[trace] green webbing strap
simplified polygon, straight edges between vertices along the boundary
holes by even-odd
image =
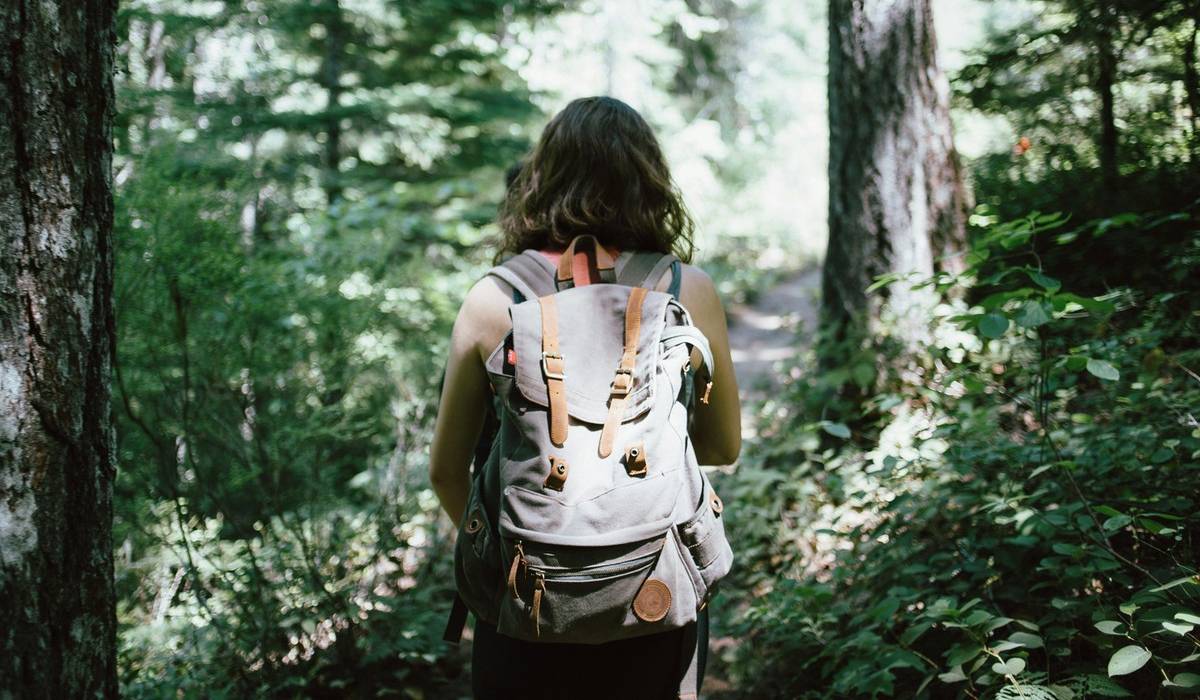
[[[645,286],[649,276],[663,254],[652,251],[638,251],[630,252],[623,265],[618,258],[617,283],[628,286]]]
[[[671,263],[672,279],[668,291],[676,301],[679,301],[681,289],[682,275],[681,263],[677,258]]]

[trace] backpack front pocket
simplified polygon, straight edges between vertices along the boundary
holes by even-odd
[[[600,643],[679,627],[695,618],[695,601],[693,588],[674,538],[669,534],[638,543],[605,547],[540,547],[531,542],[513,542],[513,563],[501,606],[498,630],[503,634],[528,640],[582,643]],[[572,562],[590,560],[598,563],[579,566]]]

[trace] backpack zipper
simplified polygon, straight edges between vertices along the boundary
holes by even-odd
[[[527,565],[528,570],[534,575],[545,581],[568,583],[575,582],[590,582],[632,573],[649,566],[662,550],[657,550],[630,560],[613,564],[604,564],[568,570]]]

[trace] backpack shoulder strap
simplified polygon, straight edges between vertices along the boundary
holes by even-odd
[[[668,291],[678,300],[681,265],[679,260],[671,253],[664,254],[653,251],[635,251],[617,272],[617,282],[624,285],[654,288],[661,277],[670,268],[673,275],[671,285]]]
[[[555,270],[542,255],[532,250],[526,250],[511,256],[489,270],[487,275],[497,278],[509,285],[513,290],[513,302],[518,303],[525,300],[541,297],[555,292]]]

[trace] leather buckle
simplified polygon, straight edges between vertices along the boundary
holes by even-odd
[[[553,379],[563,381],[565,368],[563,361],[562,355],[558,353],[548,353],[544,350],[541,354],[541,367],[546,379]],[[558,362],[557,371],[551,370],[549,363],[550,359]]]
[[[617,371],[610,388],[612,396],[623,397],[629,394],[634,384],[633,375],[633,370],[626,368],[619,368]],[[624,384],[619,384],[620,380],[624,380]]]

